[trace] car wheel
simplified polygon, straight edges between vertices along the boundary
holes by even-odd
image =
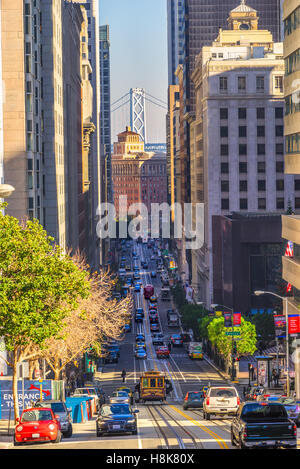
[[[211,418],[210,414],[208,413],[206,413],[206,420],[208,420],[208,422]]]
[[[63,435],[65,438],[69,438],[71,437],[73,432],[72,429],[72,425],[70,425],[68,431],[63,434]]]
[[[137,435],[137,430],[136,430],[132,432],[132,435]]]
[[[97,430],[96,435],[98,438],[102,437],[103,435],[103,433]]]
[[[23,444],[21,442],[17,442],[15,437],[14,436],[14,441],[13,442],[14,446],[20,446]]]

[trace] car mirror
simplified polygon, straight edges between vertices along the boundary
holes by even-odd
[[[55,419],[59,420],[60,419],[59,415],[55,414]]]
[[[20,417],[16,418],[16,423],[19,423],[20,422],[20,418],[18,418]]]
[[[134,411],[135,414],[139,413],[139,410],[137,409],[135,410]]]

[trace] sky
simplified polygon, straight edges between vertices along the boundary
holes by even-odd
[[[112,103],[125,94],[132,88],[145,88],[148,93],[155,97],[167,102],[167,88],[168,84],[167,67],[167,11],[166,0],[100,0],[100,24],[109,24],[110,28],[111,58],[111,99]],[[165,126],[166,110],[149,104],[147,108],[147,120],[148,142],[165,142],[166,137]],[[114,142],[116,133],[125,129],[119,128],[130,124],[129,119],[128,105],[123,110],[112,114],[113,138]]]

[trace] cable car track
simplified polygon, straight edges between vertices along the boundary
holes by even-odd
[[[211,422],[215,425],[220,428],[224,431],[230,434],[231,434],[230,426],[227,422],[225,425],[222,425],[219,421],[215,419],[211,419],[210,422]],[[192,412],[203,419],[203,413],[193,410],[189,410]]]
[[[203,447],[200,441],[199,444],[193,435],[174,417],[163,407],[160,407],[152,405],[148,405],[147,408],[151,416],[163,438],[165,442],[166,449],[174,449],[174,444],[169,445],[169,440],[175,438],[177,441],[179,449],[202,449]],[[176,431],[170,420],[174,422],[179,429],[184,433],[184,436],[181,436],[178,431]],[[191,443],[185,443],[182,439],[188,437],[191,441]],[[161,421],[165,422],[165,426],[161,425]],[[174,436],[168,436],[167,433],[170,433]],[[155,412],[160,417],[158,418],[156,417]],[[192,448],[189,447],[187,448],[187,444],[188,446],[192,445]],[[167,417],[167,418],[162,414],[164,413]]]

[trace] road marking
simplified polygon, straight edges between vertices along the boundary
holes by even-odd
[[[170,405],[170,409],[171,408],[178,413],[188,420],[190,421],[214,438],[214,439],[219,445],[221,449],[229,449],[229,448],[226,442],[218,435],[208,428],[204,426],[191,417],[186,414],[174,406]]]

